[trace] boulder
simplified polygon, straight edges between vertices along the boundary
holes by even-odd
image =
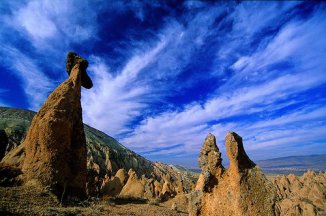
[[[177,177],[176,185],[175,189],[177,190],[175,192],[178,194],[183,194],[185,192],[184,189],[183,180],[181,175],[180,173]]]
[[[86,69],[88,66],[88,62],[86,61],[75,53],[73,52],[69,52],[67,56],[66,66],[66,70],[68,74],[69,77],[75,65],[79,64],[80,65],[81,81],[81,85],[85,88],[89,89],[93,87],[93,85],[92,81],[88,75],[86,71]]]
[[[153,178],[149,178],[149,179],[144,176],[143,181],[145,189],[144,198],[145,196],[145,198],[150,200],[151,199],[156,198],[155,193],[155,189],[154,180]]]

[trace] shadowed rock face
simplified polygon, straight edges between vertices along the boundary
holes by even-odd
[[[91,82],[86,73],[87,61],[78,56],[74,53],[68,53],[67,65],[72,68],[69,73],[69,78],[65,81],[52,92],[33,119],[25,140],[22,145],[25,149],[26,155],[22,169],[27,180],[36,179],[44,186],[49,186],[56,195],[61,196],[64,191],[66,195],[72,195],[81,197],[85,195],[86,180],[87,176],[86,163],[87,154],[86,149],[86,142],[82,120],[82,110],[80,101],[81,95],[81,87],[83,78],[85,87],[91,87]]]
[[[246,153],[243,146],[242,139],[239,135],[233,132],[229,132],[226,137],[226,143],[227,155],[230,161],[230,170],[234,170],[236,172],[242,171],[242,170],[254,168],[257,165],[253,162],[252,162]]]
[[[92,88],[93,84],[92,81],[88,75],[86,71],[86,69],[88,66],[88,61],[82,58],[75,53],[73,52],[69,52],[67,56],[66,67],[67,72],[69,76],[74,66],[77,64],[79,65],[79,69],[81,74],[81,85],[86,88],[88,89]]]
[[[7,146],[8,142],[8,138],[4,130],[0,130],[0,162],[1,160],[5,155],[5,153]]]
[[[198,180],[196,187],[196,191],[190,196],[189,211],[189,215],[234,215],[238,216],[247,215],[274,215],[274,208],[276,196],[276,192],[274,187],[265,177],[259,169],[248,157],[244,149],[241,137],[233,132],[229,132],[226,137],[226,146],[227,152],[230,162],[230,168],[226,170],[221,163],[221,154],[216,145],[215,137],[211,134],[207,136],[200,154],[199,163],[202,169],[202,172]]]

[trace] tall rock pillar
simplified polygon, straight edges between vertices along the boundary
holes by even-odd
[[[64,193],[70,195],[81,197],[86,196],[86,189],[87,169],[86,164],[87,157],[86,142],[82,120],[81,95],[81,86],[88,88],[92,88],[92,82],[85,71],[89,63],[80,57],[75,53],[69,52],[67,59],[67,71],[70,77],[60,85],[51,93],[34,118],[23,144],[26,152],[26,157],[22,168],[27,180],[35,179],[44,186],[48,186],[56,195],[60,196]]]

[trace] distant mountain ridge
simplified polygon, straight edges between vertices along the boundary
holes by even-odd
[[[282,174],[293,173],[300,174],[308,170],[312,170],[318,172],[322,171],[326,171],[326,154],[320,154],[322,155],[317,155],[295,156],[290,156],[270,159],[264,160],[256,161],[256,165],[257,163],[265,173],[275,173]]]
[[[302,174],[307,171],[310,170],[317,172],[326,172],[326,154],[319,154],[321,155],[314,154],[316,155],[295,156],[291,156],[283,157],[268,159],[264,160],[254,161],[262,170],[265,174],[288,174],[292,173],[297,174]],[[200,169],[195,168],[190,170],[197,173],[200,173]],[[230,164],[226,164],[227,168]]]

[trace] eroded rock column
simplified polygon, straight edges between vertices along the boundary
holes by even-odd
[[[64,193],[67,195],[72,195],[81,197],[85,196],[86,178],[87,180],[86,159],[87,161],[86,142],[82,120],[81,95],[81,86],[88,88],[92,87],[92,83],[86,73],[86,69],[88,65],[87,61],[83,59],[74,53],[69,53],[67,61],[67,71],[70,77],[65,81],[52,92],[33,119],[25,140],[23,144],[26,153],[26,157],[23,166],[23,171],[27,180],[35,179],[43,185],[49,187],[56,195],[60,196]]]
[[[229,132],[226,137],[226,147],[227,153],[230,163],[230,169],[223,169],[221,155],[216,144],[215,137],[211,134],[208,135],[200,152],[199,162],[202,172],[198,180],[195,191],[190,198],[190,215],[210,215],[214,216],[233,215],[239,216],[248,215],[274,215],[274,208],[276,196],[276,192],[274,187],[266,178],[257,166],[249,158],[244,149],[241,137],[233,132]]]

